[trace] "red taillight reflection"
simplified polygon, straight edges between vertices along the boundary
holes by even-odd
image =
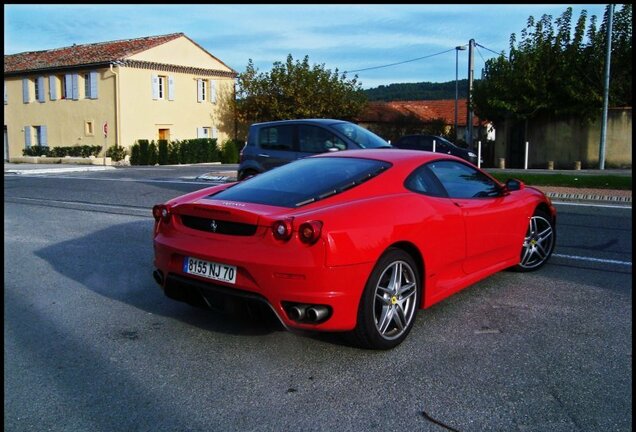
[[[321,236],[322,225],[322,221],[309,221],[301,224],[299,228],[299,238],[303,243],[312,244],[316,242]]]
[[[293,219],[289,218],[284,220],[279,220],[273,223],[272,228],[273,234],[275,238],[279,240],[286,241],[290,239],[292,235],[293,228],[292,223]]]

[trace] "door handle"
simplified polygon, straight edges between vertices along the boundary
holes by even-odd
[[[265,154],[258,154],[258,157],[269,158],[270,156],[271,155]]]

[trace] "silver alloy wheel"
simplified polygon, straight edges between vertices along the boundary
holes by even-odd
[[[521,259],[519,266],[525,269],[530,269],[535,268],[541,265],[548,259],[553,248],[554,238],[552,224],[546,219],[540,215],[536,215],[531,218],[522,248]]]
[[[374,298],[374,320],[377,331],[384,339],[391,340],[399,338],[404,332],[408,330],[415,315],[416,309],[417,290],[415,273],[409,264],[403,261],[394,261],[384,270],[375,289]]]

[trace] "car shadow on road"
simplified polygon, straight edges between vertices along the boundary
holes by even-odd
[[[152,277],[153,265],[152,234],[153,222],[150,218],[112,226],[74,239],[54,244],[35,251],[36,255],[49,263],[53,269],[62,275],[80,283],[88,289],[100,295],[150,313],[175,319],[206,330],[236,335],[261,335],[285,330],[271,311],[270,317],[266,314],[256,315],[240,309],[224,312],[198,308],[166,298]]]

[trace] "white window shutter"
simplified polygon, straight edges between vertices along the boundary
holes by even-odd
[[[28,78],[24,78],[22,81],[23,86],[23,102],[26,103],[30,103],[29,86],[29,80]]]
[[[174,77],[172,76],[168,76],[168,100],[173,101],[174,99]]]
[[[38,95],[36,95],[38,102],[42,102],[41,103],[45,102],[45,93],[44,89],[45,77],[41,76],[37,78],[38,84]]]
[[[202,127],[197,127],[197,138],[206,138],[206,136],[205,129]]]
[[[57,95],[56,78],[54,75],[50,75],[52,76],[49,76],[49,90],[50,100],[54,101],[55,100],[57,99]]]
[[[217,99],[216,88],[216,81],[212,80],[210,80],[210,102],[212,103],[216,103]]]
[[[218,138],[218,131],[216,127],[212,127],[211,130],[211,138],[215,139]]]
[[[77,73],[73,74],[72,75],[72,99],[75,100],[79,100],[79,76]]]
[[[89,94],[90,99],[98,99],[98,75],[96,71],[91,71],[89,75],[90,83],[90,96]]]
[[[152,75],[151,79],[152,89],[152,96],[153,100],[158,100],[159,98],[159,79],[157,75]]]
[[[31,146],[31,126],[26,126],[24,127],[25,143],[25,148],[30,148]]]
[[[197,102],[202,102],[203,100],[203,89],[204,81],[201,79],[197,79]]]
[[[43,125],[41,126],[40,127],[40,145],[43,146],[48,146],[47,131],[47,126]]]

